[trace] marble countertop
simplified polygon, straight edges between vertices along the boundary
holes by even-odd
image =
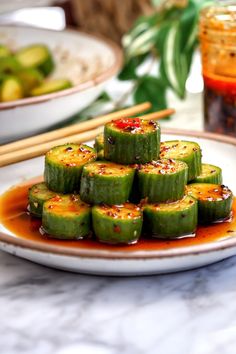
[[[0,251],[0,354],[121,354],[231,354],[235,353],[236,337],[236,257],[221,262],[201,269],[168,275],[122,278],[80,275],[51,269],[20,259]],[[201,110],[194,108],[201,103],[200,95],[190,95],[186,103],[172,121],[165,122],[163,126],[194,129],[202,129]]]
[[[21,353],[28,354],[121,354],[155,354],[231,354],[235,352],[236,338],[236,257],[201,269],[168,275],[120,278],[78,275],[46,268],[4,253],[0,251],[0,307],[1,311],[0,324],[1,354]]]

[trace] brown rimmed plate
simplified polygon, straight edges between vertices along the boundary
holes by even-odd
[[[214,235],[211,228],[207,227],[201,231],[201,237],[189,241],[183,240],[170,242],[161,248],[158,240],[144,242],[139,245],[121,247],[97,246],[92,243],[84,244],[77,241],[76,247],[63,241],[56,244],[38,239],[33,240],[26,237],[27,232],[17,235],[6,228],[2,219],[0,229],[0,248],[5,251],[40,264],[70,271],[93,274],[105,274],[122,276],[127,275],[140,275],[173,272],[200,267],[236,255],[236,228],[234,229],[236,222],[234,217],[232,223],[227,225]],[[162,136],[162,140],[169,140],[180,139],[197,141],[201,145],[203,153],[203,161],[220,166],[223,170],[224,183],[236,193],[236,166],[235,162],[236,150],[236,139],[218,135],[205,133],[165,130]],[[41,174],[43,170],[43,158],[38,158],[1,168],[0,181],[0,190],[3,194],[9,188]]]

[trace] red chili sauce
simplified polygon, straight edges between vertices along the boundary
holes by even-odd
[[[175,240],[159,240],[161,239],[142,237],[135,245],[120,246],[108,245],[99,243],[96,239],[92,238],[74,241],[60,240],[56,240],[41,234],[39,230],[41,224],[41,220],[30,216],[27,210],[28,202],[28,190],[33,184],[43,180],[38,178],[17,186],[11,189],[1,196],[0,201],[0,220],[4,226],[20,238],[31,240],[42,243],[47,243],[53,245],[71,248],[96,249],[105,250],[130,251],[153,250],[160,250],[197,245],[214,241],[219,241],[227,237],[232,237],[234,231],[236,231],[236,199],[234,200],[233,207],[233,215],[231,221],[222,223],[214,224],[207,226],[199,226],[195,237],[184,238]]]
[[[114,121],[114,125],[115,124],[117,128],[121,129],[130,128],[140,128],[141,124],[141,122],[140,118],[125,118],[121,119],[118,119]]]
[[[215,75],[208,76],[204,73],[204,103],[205,125],[206,130],[229,135],[236,136],[236,80],[227,78],[219,78],[219,76],[213,76]],[[235,58],[235,66],[236,64],[236,56]]]

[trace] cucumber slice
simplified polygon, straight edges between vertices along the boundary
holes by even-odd
[[[36,87],[30,92],[31,96],[38,96],[48,94],[55,92],[61,91],[72,87],[72,85],[70,81],[65,79],[55,79],[57,80],[52,80],[42,83],[40,86]]]
[[[233,199],[233,195],[231,191],[227,187],[223,185],[203,183],[196,183],[187,185],[187,193],[192,196],[198,200],[198,208],[199,222],[203,224],[208,224],[213,222],[222,221],[230,216],[232,208]]]
[[[131,244],[136,243],[139,238],[141,234],[143,218],[141,208],[133,204],[129,203],[125,203],[124,205],[114,206],[108,206],[104,205],[100,206],[94,206],[92,209],[92,215],[93,229],[96,236],[100,242],[112,244]]]
[[[83,166],[87,163],[96,160],[96,153],[94,149],[86,145],[68,144],[57,146],[48,151],[45,158],[45,170],[44,175],[45,181],[49,189],[56,192],[67,193],[71,193],[79,190],[80,184],[80,178],[82,171]]]
[[[163,160],[153,161],[150,163],[140,166],[138,172],[138,182],[139,190],[141,198],[147,198],[149,203],[158,202],[174,201],[179,199],[183,197],[184,193],[185,186],[187,183],[188,171],[188,167],[186,163],[181,161],[169,159],[161,159]]]
[[[1,57],[0,60],[0,74],[14,74],[18,72],[22,67],[15,57],[11,56],[7,56],[9,57]]]
[[[102,133],[98,135],[95,139],[94,147],[96,150],[98,152],[102,150],[104,150],[104,134]]]
[[[29,202],[29,207],[30,213],[34,216],[38,217],[42,217],[43,206],[44,202],[55,196],[57,194],[54,192],[49,190],[44,182],[33,185],[29,190],[29,196],[28,194]]]
[[[0,44],[0,58],[10,56],[11,54],[10,50],[7,46]]]
[[[36,70],[38,69],[26,68],[28,69],[23,69],[17,72],[16,75],[20,80],[24,88],[24,91],[26,95],[29,95],[30,91],[35,87],[40,85],[41,84],[43,80],[43,76],[40,71]]]
[[[166,158],[179,160],[187,163],[189,169],[188,172],[188,181],[194,180],[197,176],[201,174],[201,151],[200,147],[197,143],[188,141],[181,141],[175,140],[173,141],[166,141],[161,143],[160,154],[160,158]]]
[[[191,182],[194,183],[205,183],[222,184],[222,171],[220,167],[209,164],[202,164],[202,171],[200,175]]]
[[[105,160],[104,155],[104,150],[103,149],[97,152],[97,159],[103,161]]]
[[[7,102],[16,100],[20,99],[24,97],[24,90],[22,84],[19,80],[19,79],[13,76],[9,76],[4,79],[3,80],[1,87],[0,96],[0,101],[3,102]]]
[[[137,119],[133,119],[126,119],[109,122],[105,125],[104,134],[104,153],[105,159],[122,164],[145,163],[158,159],[160,147],[160,127],[155,121],[147,121],[136,118]],[[123,128],[122,122],[133,122],[139,122],[132,125],[127,125]]]
[[[111,205],[116,204],[121,204],[125,203],[128,199],[131,191],[135,170],[128,166],[121,165],[110,162],[103,161],[101,162],[97,161],[87,164],[85,167],[84,165],[81,180],[80,193],[81,199],[88,203],[97,204],[103,203]]]
[[[51,199],[45,202],[43,206],[42,225],[43,229],[49,236],[53,238],[66,239],[79,239],[83,238],[89,234],[90,230],[90,207],[85,203],[81,201],[79,195],[65,195],[61,196],[56,196]]]
[[[16,58],[23,67],[28,68],[36,68],[41,71],[44,75],[45,76],[49,75],[53,70],[54,68],[54,63],[53,58],[49,49],[47,46],[39,44],[35,45],[31,45],[23,48],[19,50],[16,54]]]
[[[133,182],[131,192],[129,198],[129,202],[136,204],[139,204],[141,199],[141,198],[139,190],[138,171],[137,173],[139,166],[138,164],[136,167],[133,165],[130,166],[134,168],[135,168],[135,173]]]
[[[0,86],[6,78],[10,76],[9,75],[3,74],[0,73]]]
[[[171,203],[150,204],[144,205],[144,230],[149,234],[155,237],[162,238],[178,238],[182,236],[195,236],[195,233],[198,219],[197,215],[198,211],[197,202],[194,198],[185,195],[182,199]]]

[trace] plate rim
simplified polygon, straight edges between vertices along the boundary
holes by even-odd
[[[147,250],[137,251],[127,251],[95,250],[91,250],[80,248],[65,248],[62,246],[58,246],[37,242],[30,240],[10,235],[0,231],[0,242],[8,245],[46,253],[56,255],[96,259],[128,260],[135,260],[162,259],[166,258],[166,259],[178,257],[191,256],[220,251],[236,247],[236,238],[228,239],[212,243],[206,243],[198,245],[183,247],[179,247],[166,250],[157,250],[153,251]],[[236,146],[236,138],[226,136],[218,134],[206,132],[201,132],[192,130],[172,129],[162,129],[163,134],[180,135],[192,137],[203,138]]]
[[[53,93],[43,95],[35,97],[28,97],[18,100],[4,103],[0,103],[0,111],[8,110],[9,109],[31,105],[45,102],[62,97],[81,92],[96,86],[101,83],[105,82],[111,78],[118,72],[122,65],[123,61],[123,56],[121,48],[113,41],[99,34],[94,34],[89,32],[78,30],[73,29],[69,27],[59,32],[54,30],[37,28],[29,26],[21,26],[20,28],[24,30],[32,30],[44,32],[61,33],[71,33],[79,35],[81,34],[107,45],[113,53],[114,57],[114,63],[106,70],[84,82],[67,89]],[[8,28],[17,28],[17,26],[11,26],[3,25],[5,26],[0,26],[0,30]]]

